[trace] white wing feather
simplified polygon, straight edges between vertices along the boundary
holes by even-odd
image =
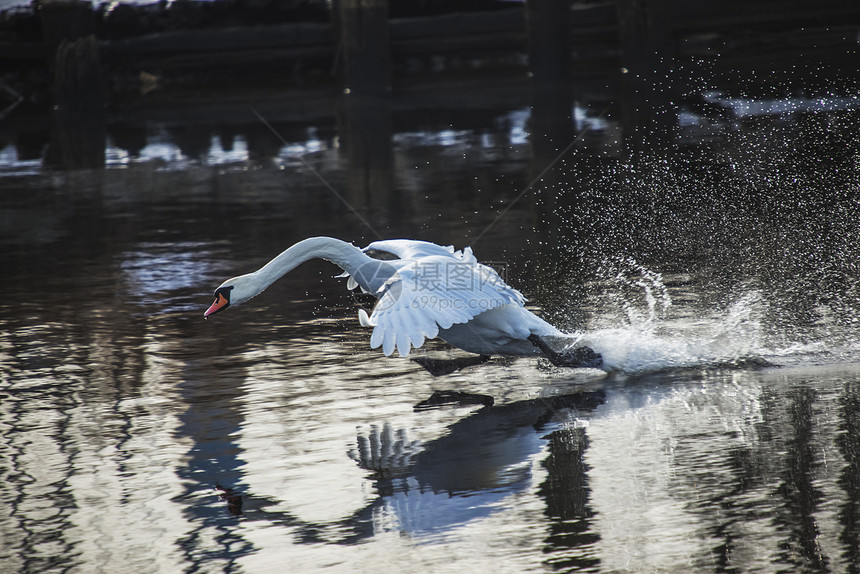
[[[419,348],[426,339],[437,337],[440,328],[445,330],[455,324],[465,323],[487,310],[510,304],[523,305],[524,299],[521,293],[504,283],[495,271],[483,265],[458,259],[452,260],[451,256],[438,255],[422,258],[401,268],[381,289],[382,295],[366,323],[375,326],[371,337],[371,349],[381,346],[385,355],[390,355],[396,349],[401,356],[407,356],[412,348]]]
[[[368,327],[373,326],[370,320],[368,313],[363,309],[359,309],[358,314],[359,322],[362,327]]]
[[[383,240],[370,243],[363,251],[373,250],[387,252],[401,259],[418,259],[426,257],[438,256],[451,258],[461,261],[478,263],[472,252],[471,248],[467,247],[462,251],[455,251],[453,246],[442,246],[429,242],[413,240],[397,239],[395,240]]]

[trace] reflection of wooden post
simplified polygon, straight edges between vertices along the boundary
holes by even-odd
[[[49,149],[44,161],[47,166],[63,169],[76,169],[99,168],[103,167],[105,163],[106,124],[103,113],[96,117],[90,117],[79,114],[70,114],[56,109],[52,115],[51,137]]]
[[[356,210],[365,207],[389,208],[394,185],[393,177],[392,116],[389,98],[377,98],[352,94],[344,94],[339,115],[339,134],[348,163],[348,198]]]
[[[339,121],[339,130],[342,144],[348,160],[349,198],[355,208],[374,206],[386,207],[393,189],[392,124],[390,100],[391,66],[390,62],[387,0],[339,0],[339,21],[335,27],[340,30],[344,93]]]

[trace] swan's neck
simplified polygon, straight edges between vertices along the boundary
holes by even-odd
[[[337,265],[352,275],[364,264],[373,260],[357,247],[344,241],[328,237],[312,237],[299,242],[284,251],[254,273],[255,287],[261,292],[284,275],[308,260],[319,258],[329,261]]]

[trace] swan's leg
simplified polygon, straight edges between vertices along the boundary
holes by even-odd
[[[442,376],[453,373],[467,367],[485,363],[490,359],[490,355],[480,355],[475,357],[471,356],[454,359],[435,359],[427,357],[416,357],[411,360],[420,365],[434,376]]]
[[[589,347],[577,347],[560,353],[551,348],[540,336],[533,334],[527,338],[531,343],[543,352],[553,365],[563,367],[583,368],[588,367],[593,368],[600,367],[603,363],[602,356]]]

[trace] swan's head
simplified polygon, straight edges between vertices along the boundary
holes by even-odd
[[[203,317],[207,317],[232,305],[236,305],[246,301],[261,292],[256,283],[254,274],[247,274],[229,279],[220,285],[215,291],[215,301],[207,310]]]

